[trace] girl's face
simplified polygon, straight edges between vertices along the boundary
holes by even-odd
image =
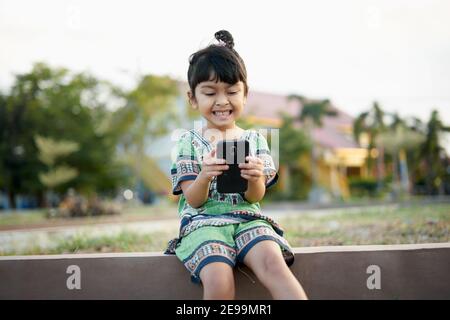
[[[244,93],[244,85],[242,81],[240,81],[234,84],[230,84],[223,82],[217,82],[210,80],[198,84],[195,89],[195,99],[193,96],[191,91],[188,92],[188,96],[193,108],[198,110],[207,121],[207,127],[221,130],[232,129],[235,127],[235,121],[240,117],[247,99]]]

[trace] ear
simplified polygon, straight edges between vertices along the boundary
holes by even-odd
[[[189,90],[188,92],[187,90],[187,94],[189,102],[194,109],[197,109],[197,102],[195,98],[192,93],[193,92]]]

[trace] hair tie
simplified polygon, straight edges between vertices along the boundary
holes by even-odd
[[[218,46],[224,46],[230,49],[233,49],[234,45],[233,37],[232,36],[228,31],[224,30],[221,30],[215,33],[215,38],[216,38],[218,42]]]
[[[227,44],[225,41],[224,41],[220,39],[218,40],[218,44],[216,45],[221,46],[225,46],[226,48]]]

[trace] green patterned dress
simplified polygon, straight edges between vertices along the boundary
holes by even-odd
[[[182,261],[190,273],[193,282],[200,282],[199,274],[202,268],[210,262],[224,262],[233,267],[238,263],[242,263],[247,252],[258,242],[264,240],[271,240],[278,243],[287,264],[291,265],[294,261],[294,256],[288,243],[283,237],[283,230],[274,220],[262,214],[260,204],[247,202],[243,193],[236,193],[226,194],[217,192],[216,176],[211,182],[207,201],[200,208],[193,208],[188,204],[180,186],[181,181],[195,180],[201,170],[203,157],[215,147],[197,131],[192,129],[184,133],[177,142],[172,153],[173,162],[171,167],[172,191],[174,195],[180,195],[178,206],[178,213],[181,220],[178,238],[171,240],[165,254],[175,254]],[[250,155],[258,157],[263,160],[266,180],[266,189],[277,182],[278,176],[266,139],[262,134],[254,130],[245,130],[240,139],[249,140],[250,150]]]

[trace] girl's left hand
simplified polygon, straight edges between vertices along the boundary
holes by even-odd
[[[240,162],[239,167],[241,170],[241,176],[247,180],[253,182],[261,181],[264,176],[263,172],[264,166],[263,161],[259,158],[257,157],[247,156],[246,159],[249,163],[241,163]]]

